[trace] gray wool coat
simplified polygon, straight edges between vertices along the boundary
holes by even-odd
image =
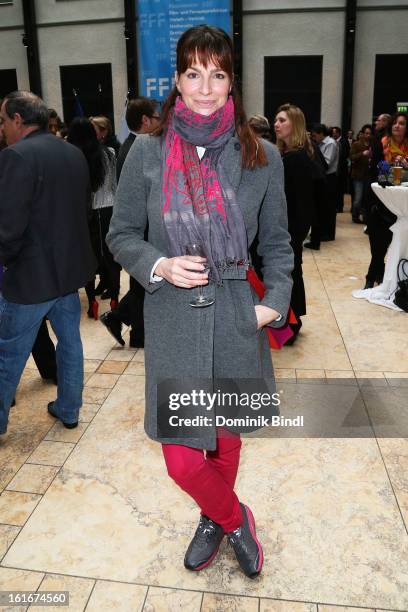
[[[216,428],[202,428],[195,438],[159,438],[157,431],[157,383],[165,379],[202,378],[266,378],[275,382],[266,330],[258,330],[254,304],[261,303],[242,274],[233,275],[220,287],[205,285],[205,292],[215,297],[215,305],[205,308],[192,308],[189,304],[194,290],[179,288],[163,280],[156,283],[150,283],[152,267],[159,258],[168,254],[160,207],[161,175],[161,138],[141,134],[132,146],[123,167],[116,195],[116,202],[107,241],[114,259],[146,289],[144,308],[145,335],[146,396],[145,429],[149,437],[160,442],[178,444],[211,450],[216,448]],[[282,322],[271,322],[271,327],[280,327],[284,322],[291,297],[293,257],[287,226],[287,216],[282,163],[280,155],[276,147],[263,140],[269,164],[253,170],[243,169],[241,163],[241,146],[237,137],[232,137],[225,147],[220,159],[234,189],[242,211],[250,246],[258,232],[259,246],[258,251],[263,259],[263,272],[266,291],[261,304],[273,308],[283,315]],[[148,241],[144,240],[145,229],[148,224]]]

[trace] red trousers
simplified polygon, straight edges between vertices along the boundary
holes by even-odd
[[[242,513],[238,498],[234,492],[234,487],[239,464],[241,441],[239,436],[223,431],[222,437],[217,437],[217,447],[215,451],[206,451],[181,445],[163,444],[162,448],[169,476],[187,493],[194,499],[201,509],[202,513],[223,527],[224,531],[232,531],[242,524]]]

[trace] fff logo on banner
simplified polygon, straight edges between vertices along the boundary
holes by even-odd
[[[156,98],[156,97],[161,99],[166,97],[171,88],[174,84],[174,77],[171,79],[167,77],[150,77],[146,79],[146,97],[151,98]]]

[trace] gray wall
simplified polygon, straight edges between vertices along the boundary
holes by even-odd
[[[376,12],[364,11],[358,12],[357,19],[357,31],[355,61],[353,110],[353,126],[356,131],[366,122],[370,122],[373,103],[375,68],[375,54],[408,54],[408,11],[398,11]],[[407,6],[407,2],[402,1],[393,3]],[[400,79],[406,79],[406,73]]]
[[[38,32],[43,92],[43,96],[49,106],[56,109],[62,115],[62,104],[59,66],[81,64],[111,63],[112,69],[113,100],[116,130],[119,129],[120,118],[123,110],[127,92],[126,56],[125,40],[123,34],[123,23],[113,23],[93,24],[86,24],[67,26],[40,28]]]
[[[295,10],[313,8],[321,8],[325,9],[335,7],[345,7],[346,3],[346,0],[243,0],[243,11],[254,10],[285,10],[290,9]]]
[[[63,1],[53,0],[36,0],[36,7],[37,19],[39,23],[66,22],[64,21],[78,20],[124,18],[124,5],[123,0],[67,0]]]
[[[332,125],[341,123],[341,99],[343,68],[345,0],[243,0],[244,18],[243,22],[244,38],[243,80],[244,100],[249,114],[263,111],[264,81],[264,55],[323,55],[322,96],[321,120]],[[408,8],[408,0],[358,0],[353,111],[352,128],[357,130],[372,118],[376,54],[408,53],[408,10],[389,10],[393,5]],[[329,9],[328,12],[310,11],[314,8]]]
[[[285,55],[323,55],[322,90],[322,120],[330,124],[338,123],[341,115],[341,95],[343,64],[344,12],[334,12],[332,13],[279,13],[252,15],[245,15],[244,21],[243,93],[247,111],[249,115],[263,111],[264,87],[264,56]]]
[[[7,5],[0,5],[0,26],[9,26],[22,25],[23,21],[22,5],[21,0],[14,0],[13,4]]]
[[[112,63],[113,102],[116,128],[118,129],[127,91],[126,52],[123,24],[124,14],[122,0],[80,0],[74,1],[36,0],[36,14],[38,26],[38,37],[43,96],[48,106],[55,108],[62,116],[62,100],[59,67],[65,65],[96,63]],[[0,28],[18,26],[22,26],[17,29],[0,29],[0,69],[15,68],[17,72],[18,86],[22,89],[29,89],[26,49],[22,46],[23,16],[21,0],[14,0],[13,5],[0,6]],[[68,21],[84,22],[73,25],[50,25],[59,23],[63,24]],[[87,21],[104,19],[107,23],[87,23]]]
[[[26,89],[29,85],[26,49],[22,44],[23,24],[23,16],[21,0],[14,0],[13,5],[0,5],[0,27],[11,28],[0,31],[0,69],[16,69],[19,87]]]

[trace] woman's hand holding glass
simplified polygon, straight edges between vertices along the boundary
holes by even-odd
[[[190,289],[191,288],[208,284],[208,270],[204,272],[205,268],[206,259],[198,256],[189,256],[185,255],[161,260],[154,270],[155,275],[162,277],[170,283],[178,287]]]
[[[408,159],[400,155],[395,157],[394,163],[397,165],[399,165],[405,169],[407,169],[408,167]]]

